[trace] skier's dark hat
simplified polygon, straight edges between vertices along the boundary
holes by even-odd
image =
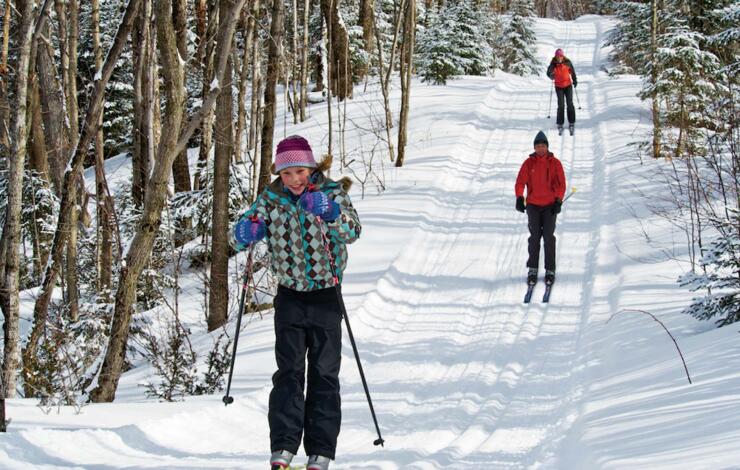
[[[544,132],[540,130],[536,136],[534,140],[534,144],[535,146],[538,144],[543,143],[549,147],[549,143],[547,138]]]

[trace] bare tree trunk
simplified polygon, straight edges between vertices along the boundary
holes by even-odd
[[[364,48],[369,58],[370,57],[374,48],[374,6],[375,0],[360,0],[359,23],[363,31],[363,40]],[[367,74],[370,64],[369,60],[357,73],[358,80],[363,80]]]
[[[412,0],[407,5],[405,14],[404,35],[403,46],[401,60],[401,81],[402,101],[399,121],[398,142],[398,157],[395,163],[395,167],[401,167],[404,162],[407,139],[407,129],[413,65],[413,56],[415,39],[416,19],[416,2]]]
[[[217,101],[216,112],[216,137],[214,157],[214,172],[211,245],[210,295],[209,299],[208,332],[212,331],[226,323],[228,315],[229,294],[228,289],[228,255],[229,248],[227,236],[229,225],[229,188],[230,164],[234,146],[233,137],[233,103],[232,88],[233,66],[230,57],[227,62],[222,89]],[[223,16],[229,12],[230,0],[220,0],[220,23],[225,23],[228,19]]]
[[[77,78],[77,68],[79,24],[79,10],[77,0],[67,0],[69,5],[68,14],[69,26],[67,40],[68,59],[67,70],[68,77],[66,83],[67,89],[65,93],[67,98],[67,105],[70,127],[70,142],[73,146],[79,137],[79,123],[76,82]],[[81,214],[85,209],[85,204],[80,204],[80,210],[74,209],[70,226],[70,236],[67,248],[67,265],[66,269],[67,289],[67,302],[69,318],[75,322],[79,315],[79,280],[77,271],[78,259],[78,224]],[[87,198],[84,193],[84,181],[79,177],[80,192],[77,196],[78,202]]]
[[[259,185],[259,181],[262,165],[260,154],[259,139],[262,120],[262,100],[263,95],[262,90],[263,82],[261,64],[261,57],[262,43],[255,29],[255,39],[253,43],[252,66],[252,91],[250,107],[250,116],[249,147],[252,157],[252,180],[250,198],[252,201],[256,198]]]
[[[173,20],[177,41],[177,46],[181,59],[186,63],[188,59],[187,48],[187,6],[185,0],[172,0],[173,8]],[[173,180],[175,193],[190,191],[192,189],[188,162],[187,151],[179,153],[173,165]],[[177,234],[176,239],[180,240],[183,234]],[[186,223],[187,227],[182,228],[188,228],[190,224]]]
[[[379,68],[379,75],[381,83],[381,90],[383,97],[386,122],[386,135],[390,161],[395,161],[395,153],[390,130],[393,126],[389,95],[389,84],[393,67],[401,22],[401,15],[397,14],[395,21],[394,35],[391,47],[390,58],[387,71],[385,70],[383,56],[383,51],[377,24],[377,22],[374,22],[376,46],[378,52]],[[405,10],[406,0],[401,0],[400,11]]]
[[[12,144],[9,161],[7,191],[6,222],[3,232],[6,252],[2,282],[2,305],[4,317],[4,350],[2,380],[7,398],[14,398],[16,393],[16,373],[19,363],[19,285],[21,230],[21,210],[24,169],[28,134],[27,123],[27,99],[30,68],[34,17],[33,2],[26,1],[22,11],[18,50],[15,103],[14,107],[15,115],[12,132]]]
[[[201,110],[193,116],[181,132],[185,101],[183,64],[179,61],[175,42],[175,33],[170,20],[171,6],[168,0],[157,0],[157,26],[159,47],[166,98],[165,124],[162,128],[162,138],[159,145],[158,154],[150,180],[143,214],[137,231],[127,254],[125,267],[122,271],[117,290],[111,335],[106,354],[102,364],[97,387],[89,394],[93,402],[112,401],[122,372],[138,277],[149,259],[167,195],[166,191],[173,161],[177,153],[185,149],[192,134],[202,123],[205,115],[211,111],[221,90],[220,86],[213,86],[204,100]],[[219,49],[215,76],[218,84],[223,82],[239,12],[247,0],[236,0],[231,10],[223,16],[228,19],[219,25],[217,44],[223,45]]]
[[[61,195],[62,176],[63,174],[69,147],[69,130],[62,87],[56,79],[57,74],[50,48],[46,42],[38,42],[36,61],[37,74],[41,94],[42,114],[44,125],[45,138],[49,152],[48,160],[51,173],[51,179],[54,185],[55,193]]]
[[[270,168],[272,160],[274,127],[276,114],[276,87],[279,75],[279,69],[282,57],[282,42],[284,26],[284,12],[282,0],[273,0],[271,24],[268,52],[267,79],[264,96],[264,104],[262,132],[260,177],[258,190],[259,194],[270,182]]]
[[[334,61],[335,54],[333,48],[334,43],[331,41],[332,35],[332,22],[327,20],[325,15],[324,20],[325,29],[322,29],[322,39],[325,39],[327,54],[326,67],[325,74],[326,72],[327,90],[326,88],[328,123],[328,141],[327,154],[333,157],[333,129],[332,106],[332,94],[336,92],[336,81],[333,79],[335,66]],[[333,0],[329,0],[329,11],[332,11]],[[323,5],[325,0],[322,0],[322,9]]]
[[[249,79],[250,58],[256,34],[256,19],[259,9],[259,0],[253,0],[248,17],[244,19],[245,26],[244,37],[245,42],[242,57],[240,74],[238,86],[237,113],[237,124],[235,132],[234,145],[234,156],[236,162],[243,162],[243,146],[244,132],[246,129],[246,100],[247,86]],[[252,98],[256,94],[256,90],[252,89]],[[246,140],[250,140],[250,135]]]
[[[94,82],[83,127],[83,132],[71,156],[62,186],[62,193],[59,216],[50,254],[51,260],[46,267],[38,297],[34,307],[34,322],[29,339],[23,352],[24,362],[24,373],[28,372],[27,364],[30,365],[35,361],[36,349],[45,325],[50,301],[61,265],[63,249],[67,244],[68,226],[76,200],[77,182],[90,144],[97,132],[105,89],[117,61],[131,31],[137,12],[143,0],[130,0],[103,67],[97,74],[100,78]]]
[[[203,97],[207,94],[212,82],[214,74],[214,46],[213,42],[207,39],[213,37],[218,26],[218,3],[213,3],[211,7],[208,11],[207,32],[203,40],[207,42],[204,44],[203,69]],[[205,117],[201,132],[201,143],[199,151],[199,166],[196,174],[195,189],[202,189],[201,182],[202,177],[201,172],[207,173],[208,163],[210,151],[213,144],[213,127],[214,115],[211,111]]]
[[[349,50],[349,35],[339,9],[339,0],[321,0],[322,14],[326,22],[329,33],[329,38],[333,52],[329,57],[330,63],[330,89],[333,90],[339,100],[352,97],[352,72],[351,67],[345,67],[345,63],[349,64],[348,56]]]
[[[291,77],[292,99],[293,123],[297,125],[299,116],[299,96],[297,88],[297,78],[299,75],[298,69],[299,65],[298,56],[298,0],[292,0],[292,43],[291,66]]]
[[[97,285],[98,291],[104,300],[108,300],[111,287],[112,265],[112,230],[111,223],[113,215],[112,210],[112,202],[108,195],[108,190],[104,168],[104,150],[103,115],[101,112],[95,139],[96,191],[97,210],[96,214],[97,224],[97,255],[96,259],[97,273]],[[103,65],[103,61],[100,34],[99,0],[92,0],[92,35],[96,69],[100,70]]]
[[[31,115],[31,127],[29,151],[29,169],[36,171],[47,187],[51,188],[46,146],[41,114],[40,93],[37,80],[33,79],[29,91],[29,111]],[[48,259],[48,246],[51,241],[51,234],[42,231],[37,221],[46,220],[51,215],[48,210],[42,211],[34,204],[33,238],[34,262],[34,274],[39,280]]]
[[[652,63],[651,80],[654,86],[657,82],[658,76],[658,68],[659,64],[655,61],[655,56],[657,52],[658,16],[658,0],[651,0],[651,9],[652,13],[651,24],[651,49]],[[659,98],[658,93],[654,92],[652,98],[653,144],[652,142],[653,153],[653,158],[659,158],[661,154],[661,128]]]
[[[3,38],[0,65],[0,146],[9,147],[9,139],[8,137],[10,125],[10,108],[7,95],[8,87],[7,88],[9,38],[10,34],[11,11],[10,0],[5,0],[5,5],[3,17]]]
[[[253,42],[252,65],[252,90],[250,106],[250,124],[248,148],[256,150],[259,133],[261,126],[258,126],[259,117],[261,114],[260,97],[262,96],[261,83],[262,78],[261,65],[261,55],[262,43],[255,29],[255,37]],[[255,157],[255,168],[259,159]]]
[[[308,66],[309,44],[309,34],[310,0],[305,0],[304,5],[303,30],[303,45],[301,53],[301,85],[300,108],[300,119],[302,123],[306,120],[307,95],[308,77]]]
[[[132,195],[134,203],[139,208],[143,207],[147,182],[153,157],[151,152],[153,148],[152,135],[152,127],[153,85],[151,77],[151,50],[153,46],[153,40],[151,32],[151,2],[146,0],[136,21],[136,25],[132,37],[132,42],[140,47],[133,47],[134,63],[134,123],[133,127],[134,141],[132,157]]]

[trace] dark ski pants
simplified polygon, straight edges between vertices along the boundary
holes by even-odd
[[[545,265],[545,269],[555,271],[556,267],[556,238],[554,234],[557,215],[552,213],[552,205],[543,207],[529,204],[526,207],[528,218],[528,226],[530,234],[528,241],[528,249],[529,257],[527,263],[527,268],[538,268],[539,264],[540,244],[540,239],[544,238]]]
[[[575,116],[575,108],[573,102],[573,86],[571,85],[565,88],[556,88],[557,99],[558,103],[557,116],[556,122],[558,127],[562,127],[564,123],[564,116],[565,104],[567,100],[567,115],[569,124],[574,124],[576,119]]]
[[[270,395],[268,417],[270,428],[271,451],[287,450],[296,455],[304,432],[304,448],[308,455],[316,454],[334,459],[337,440],[341,422],[341,409],[339,375],[341,356],[341,323],[342,317],[335,287],[308,292],[302,292],[279,286],[277,295],[274,300],[276,341],[275,350],[278,369],[273,376],[273,389]],[[306,394],[304,399],[304,385],[306,381],[306,358],[308,365]]]

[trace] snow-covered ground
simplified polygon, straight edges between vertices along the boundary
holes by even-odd
[[[582,468],[711,469],[740,468],[740,359],[737,327],[718,329],[680,313],[691,297],[674,282],[685,266],[666,259],[642,236],[645,225],[655,239],[671,240],[670,228],[650,215],[640,194],[662,191],[652,176],[662,162],[640,161],[631,144],[649,131],[649,112],[636,96],[641,81],[635,76],[611,78],[605,74],[606,50],[601,48],[612,20],[588,15],[570,23],[538,19],[536,29],[542,61],[563,46],[579,75],[576,136],[556,136],[553,119],[547,119],[550,82],[543,76],[523,78],[498,72],[495,78],[465,77],[442,86],[413,85],[407,164],[399,170],[388,164],[380,171],[388,190],[379,194],[370,184],[363,200],[359,183],[351,193],[363,223],[363,238],[350,248],[350,261],[344,284],[345,298],[386,446],[374,448],[375,433],[349,342],[345,341],[342,373],[343,422],[334,469]],[[190,398],[180,403],[159,403],[145,397],[139,383],[152,373],[149,368],[137,368],[122,377],[115,404],[85,406],[79,415],[68,407],[44,415],[33,400],[9,400],[10,432],[0,437],[0,468],[267,468],[269,437],[266,415],[271,374],[274,370],[272,317],[251,320],[241,334],[232,392],[236,403],[224,408],[220,395]],[[533,304],[523,304],[527,230],[525,217],[514,210],[513,182],[539,128],[547,131],[551,150],[562,160],[569,186],[578,188],[558,219],[558,279],[549,304],[541,303],[542,286],[536,288]],[[309,122],[277,131],[307,135],[316,149],[326,146],[326,110],[315,104]],[[348,103],[349,125],[369,125],[377,91],[370,91]],[[622,309],[644,309],[658,316],[677,337],[694,383],[689,384],[672,342],[657,323],[641,313],[624,312],[606,321]],[[199,296],[194,293],[180,302],[193,318],[201,317]],[[346,146],[351,150],[372,144],[349,131]],[[210,338],[200,335],[194,342],[207,346]]]

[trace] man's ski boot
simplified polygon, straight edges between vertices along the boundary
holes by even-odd
[[[527,285],[532,286],[536,285],[537,279],[537,275],[538,273],[536,268],[529,268],[527,278]]]
[[[572,137],[574,134],[574,124],[570,124],[569,127],[569,132]]]
[[[545,285],[550,286],[554,283],[555,279],[555,271],[551,270],[547,270],[545,274]]]
[[[327,457],[315,455],[308,456],[309,457],[306,469],[309,470],[328,470],[329,464],[331,460]]]
[[[558,132],[558,135],[561,136],[563,132],[563,126],[561,125],[560,124],[557,128]]]
[[[272,453],[270,460],[271,470],[282,470],[288,468],[295,454],[285,450],[280,450]]]

